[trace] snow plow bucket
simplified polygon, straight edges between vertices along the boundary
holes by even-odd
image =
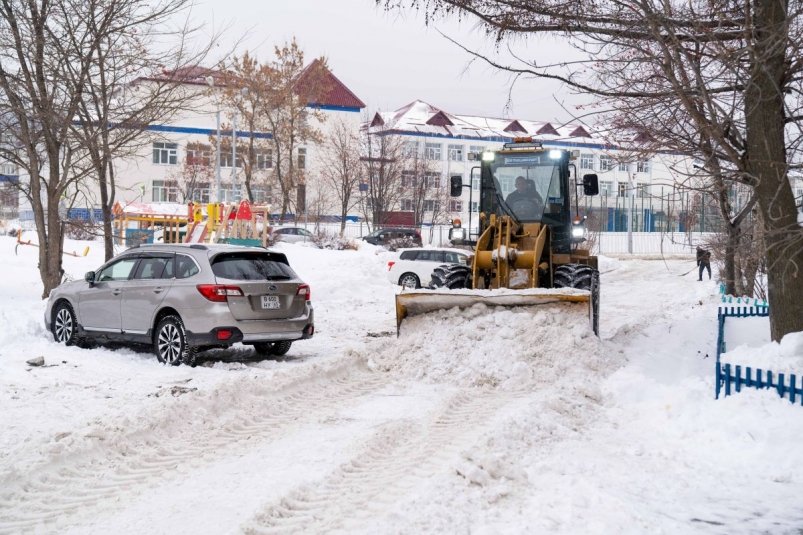
[[[482,290],[452,290],[446,289],[403,291],[396,295],[397,336],[399,335],[401,323],[405,318],[434,311],[455,308],[467,308],[479,303],[489,306],[533,306],[563,302],[568,302],[586,306],[592,327],[594,323],[592,315],[594,311],[591,302],[591,292],[572,288],[542,289],[531,289],[516,290],[508,289]]]

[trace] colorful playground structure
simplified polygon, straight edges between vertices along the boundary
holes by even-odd
[[[192,203],[186,205],[173,203],[133,203],[123,206],[116,204],[113,210],[116,240],[118,244],[124,243],[129,246],[144,243],[225,243],[256,246],[267,246],[270,232],[270,207],[266,205],[253,205],[245,200],[237,204],[209,203],[204,205]]]

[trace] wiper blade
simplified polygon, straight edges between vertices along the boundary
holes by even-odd
[[[265,280],[288,280],[293,278],[287,275],[270,275],[265,277]]]

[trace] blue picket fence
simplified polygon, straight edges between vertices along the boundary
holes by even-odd
[[[727,363],[723,364],[720,360],[721,353],[726,352],[725,329],[726,319],[730,317],[740,318],[747,317],[769,317],[769,308],[767,302],[750,298],[737,298],[723,295],[722,302],[728,304],[719,306],[718,315],[718,332],[717,347],[715,393],[717,399],[722,395],[727,396],[740,392],[742,388],[773,389],[781,398],[788,398],[791,403],[800,403],[803,407],[803,381],[798,381],[798,377],[794,374],[775,373],[770,370],[755,369]]]

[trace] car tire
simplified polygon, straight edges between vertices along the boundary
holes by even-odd
[[[63,343],[67,346],[80,345],[81,340],[77,333],[77,319],[73,309],[70,304],[66,302],[59,303],[53,312],[51,328],[54,339],[57,343]]]
[[[416,289],[421,287],[419,277],[413,273],[407,272],[400,276],[398,283],[401,287]]]
[[[255,351],[261,355],[266,356],[283,356],[288,352],[292,344],[292,341],[279,341],[275,342],[264,342],[254,343]]]
[[[168,315],[161,319],[158,324],[154,336],[153,349],[160,363],[176,366],[182,364],[193,366],[195,365],[195,349],[190,347],[187,341],[186,332],[181,318],[175,315]]]

